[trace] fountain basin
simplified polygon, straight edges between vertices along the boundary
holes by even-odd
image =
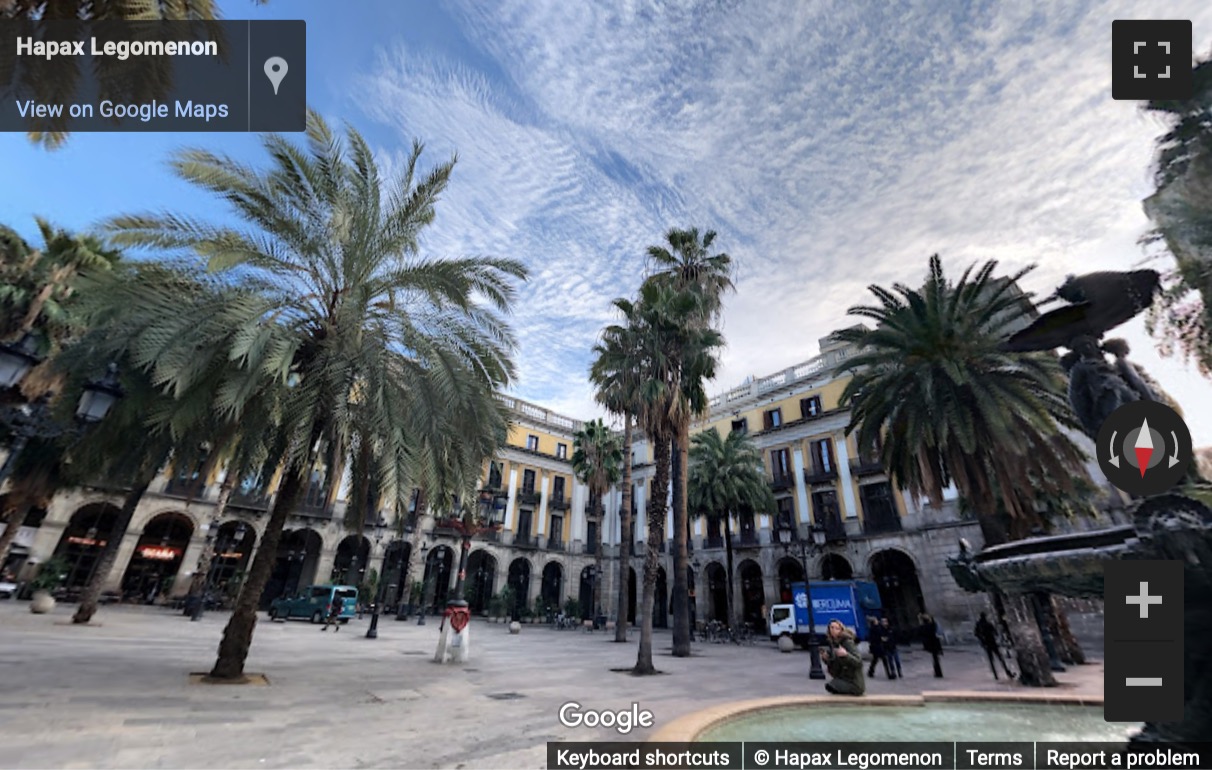
[[[836,696],[791,696],[726,703],[681,717],[658,731],[650,740],[676,742],[709,741],[785,741],[842,742],[902,740],[955,742],[976,741],[1090,741],[1124,743],[1141,728],[1138,724],[1108,723],[1103,720],[1102,698],[1053,693],[938,692],[912,696],[866,696],[856,699],[842,699]]]

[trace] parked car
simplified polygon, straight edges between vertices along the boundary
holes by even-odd
[[[358,592],[357,587],[344,585],[318,585],[307,587],[296,596],[279,598],[272,602],[269,611],[270,618],[274,620],[287,620],[293,618],[307,618],[313,623],[321,623],[327,617],[336,598],[341,597],[343,604],[339,620],[343,625],[356,615]]]
[[[0,582],[0,599],[12,599],[17,595],[18,587],[17,583],[6,580]]]

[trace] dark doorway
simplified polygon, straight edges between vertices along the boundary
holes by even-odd
[[[915,565],[910,557],[902,551],[891,549],[876,552],[871,559],[871,573],[879,591],[884,613],[903,635],[910,634],[917,627],[917,615],[926,610]]]
[[[439,612],[445,608],[451,587],[450,580],[452,572],[454,552],[449,546],[439,545],[429,551],[426,561],[425,571],[423,579],[422,606],[428,608],[430,612]]]
[[[765,632],[765,622],[763,615],[766,602],[765,593],[761,568],[753,560],[745,560],[740,566],[739,572],[742,594],[742,622],[749,624],[755,632]]]
[[[529,588],[531,572],[531,567],[529,561],[523,558],[517,558],[512,561],[509,568],[508,583],[514,594],[514,605],[511,609],[511,618],[515,620],[523,618],[523,611],[529,607]]]
[[[669,596],[666,571],[663,567],[658,567],[655,591],[653,626],[657,628],[667,628],[670,609],[669,604]]]
[[[592,564],[582,569],[580,576],[578,599],[580,607],[581,619],[586,619],[592,616],[594,568]]]
[[[54,555],[64,559],[68,566],[67,577],[63,585],[70,589],[83,588],[91,577],[96,561],[110,534],[119,511],[116,507],[108,504],[92,504],[82,508],[73,515],[58,544]]]
[[[827,554],[820,561],[820,569],[823,580],[849,580],[853,579],[853,568],[849,561],[844,557],[838,554]]]
[[[779,582],[779,603],[788,603],[793,601],[792,588],[792,582],[802,582],[805,578],[802,564],[796,558],[786,557],[779,561],[777,566]]]
[[[279,541],[274,568],[262,594],[260,602],[262,609],[266,609],[274,599],[285,596],[295,596],[309,585],[314,584],[322,542],[318,533],[309,529],[284,531]]]
[[[563,571],[560,564],[554,561],[545,564],[542,574],[541,597],[548,611],[548,615],[554,615],[562,612],[563,578]],[[546,617],[541,620],[547,621]]]
[[[468,603],[470,611],[474,614],[486,614],[490,600],[494,592],[495,578],[497,567],[496,559],[483,548],[470,553],[467,560],[465,579],[465,599]]]
[[[182,513],[163,513],[151,519],[145,527],[138,541],[121,583],[123,599],[152,603],[162,593],[166,594],[170,591],[180,568],[194,528],[193,521]]]
[[[370,552],[370,544],[368,539],[363,536],[351,535],[342,540],[338,546],[334,561],[334,565],[331,577],[332,582],[345,585],[360,586],[367,571]],[[367,601],[367,597],[359,597],[363,601]]]
[[[385,558],[382,567],[383,574],[381,581],[384,610],[388,612],[396,612],[402,602],[407,602],[407,577],[406,573],[411,551],[411,543],[399,540],[395,540],[389,544],[385,552]]]
[[[719,562],[712,562],[707,565],[706,571],[707,585],[709,596],[709,619],[727,623],[728,619],[727,602],[727,577],[725,568]]]
[[[228,521],[219,526],[215,541],[215,550],[208,573],[205,577],[206,590],[222,597],[226,600],[234,601],[244,580],[256,543],[256,532],[250,524],[238,521]]]

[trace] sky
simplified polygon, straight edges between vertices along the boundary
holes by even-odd
[[[1070,273],[1140,267],[1147,256],[1136,241],[1149,228],[1139,202],[1150,194],[1154,139],[1165,127],[1133,102],[1111,100],[1110,23],[1117,18],[1191,18],[1196,56],[1212,52],[1212,5],[1202,1],[1094,2],[1090,0],[902,2],[675,2],[528,0],[468,2],[273,0],[268,6],[222,1],[226,18],[302,18],[308,22],[308,102],[335,122],[347,121],[366,135],[386,169],[398,168],[414,137],[423,140],[430,165],[458,155],[455,173],[421,246],[432,255],[496,255],[521,259],[531,270],[511,320],[519,339],[516,395],[580,419],[599,415],[586,375],[601,327],[614,321],[611,299],[634,294],[646,268],[645,251],[672,227],[711,228],[736,265],[736,292],[726,298],[723,329],[728,342],[713,393],[809,359],[828,332],[855,322],[846,309],[869,300],[868,284],[921,283],[933,252],[954,275],[976,260],[998,259],[1000,272],[1037,264],[1023,286],[1044,297]],[[33,237],[35,214],[79,230],[117,214],[168,208],[219,219],[230,215],[218,201],[172,177],[165,164],[173,150],[197,146],[256,163],[263,157],[256,134],[76,134],[60,151],[43,151],[16,134],[0,135],[0,220]],[[1129,339],[1135,357],[1183,405],[1196,446],[1212,444],[1212,383],[1177,359],[1162,359],[1139,318],[1112,334]]]

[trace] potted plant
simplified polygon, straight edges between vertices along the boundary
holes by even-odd
[[[501,589],[499,596],[502,602],[504,620],[510,621],[514,620],[517,612],[516,601],[516,594],[514,590],[511,586],[506,586]]]
[[[581,609],[579,600],[575,598],[568,598],[564,604],[564,613],[566,618],[570,620],[580,620],[581,616]]]
[[[490,622],[498,623],[505,612],[505,606],[500,594],[500,592],[490,597],[488,610]]]
[[[43,614],[51,611],[57,605],[52,592],[61,586],[67,574],[68,564],[62,557],[53,557],[42,564],[31,584],[34,591],[30,607],[31,612],[38,614]]]

